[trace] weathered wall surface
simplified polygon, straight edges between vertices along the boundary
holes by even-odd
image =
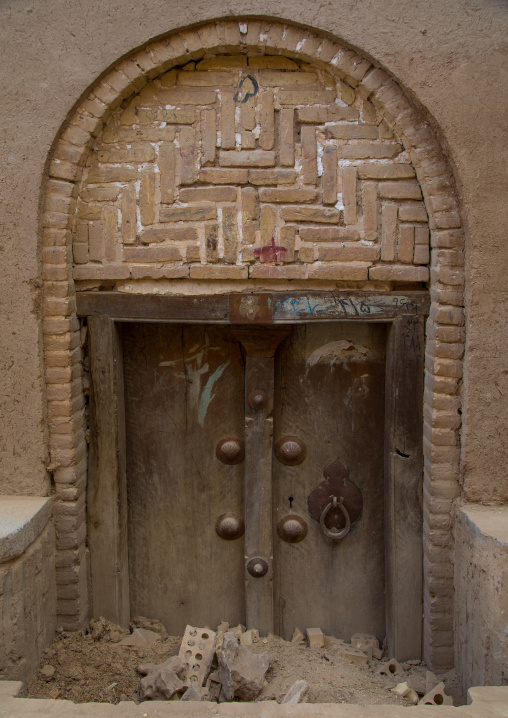
[[[504,472],[504,448],[502,438],[508,418],[508,410],[503,399],[507,388],[505,314],[507,255],[504,238],[508,207],[501,194],[506,187],[502,121],[506,121],[506,45],[508,14],[505,3],[458,0],[420,4],[382,0],[360,3],[334,1],[320,5],[317,16],[315,3],[303,1],[277,7],[280,15],[333,33],[385,67],[420,105],[427,109],[453,165],[463,204],[463,218],[468,231],[466,285],[468,320],[463,446],[465,491],[469,499],[508,499],[508,484]],[[50,0],[42,5],[20,0],[1,4],[0,36],[4,95],[0,119],[3,171],[0,182],[3,201],[1,233],[3,286],[0,308],[1,325],[0,418],[4,428],[0,445],[2,491],[39,494],[50,490],[45,469],[44,403],[42,393],[38,235],[38,206],[45,160],[60,125],[82,93],[110,64],[147,40],[178,27],[223,15],[270,16],[274,6],[264,1],[227,3],[215,0],[186,7],[157,0],[147,6],[120,0],[99,7],[89,2],[69,4],[61,0]]]
[[[508,510],[504,507],[488,507],[471,504],[459,511],[455,535],[456,542],[455,581],[456,588],[455,617],[456,645],[456,669],[461,678],[464,692],[471,686],[508,684]]]

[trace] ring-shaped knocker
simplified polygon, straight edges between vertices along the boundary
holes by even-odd
[[[320,525],[323,533],[328,537],[334,540],[338,540],[344,538],[349,532],[351,525],[350,517],[346,508],[343,504],[343,497],[340,497],[339,501],[337,501],[337,497],[333,496],[331,501],[324,509],[320,517]],[[325,524],[325,520],[328,513],[332,508],[340,510],[344,516],[346,522],[344,528],[340,531],[328,529]]]

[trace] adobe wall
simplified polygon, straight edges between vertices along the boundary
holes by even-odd
[[[321,7],[317,18],[315,3],[299,2],[278,10],[285,17],[330,33],[384,67],[431,122],[454,170],[462,204],[462,220],[466,230],[466,289],[467,333],[462,443],[464,498],[472,500],[508,500],[508,487],[504,471],[503,427],[508,423],[508,411],[503,402],[508,377],[502,307],[505,293],[504,270],[507,253],[502,242],[506,209],[499,192],[503,185],[503,135],[495,133],[504,115],[501,66],[508,14],[501,3],[482,4],[452,1],[443,6],[439,1],[415,8],[412,2],[329,3]],[[196,22],[227,15],[270,16],[271,4],[238,2],[231,6],[213,1],[202,7],[172,7],[169,21],[166,3],[153,2],[148,10],[123,1],[90,10],[88,3],[70,8],[63,2],[51,0],[39,8],[23,1],[3,5],[0,41],[4,50],[6,100],[1,113],[5,151],[1,189],[5,204],[3,267],[6,300],[2,302],[0,418],[6,428],[0,446],[2,462],[1,488],[4,493],[47,494],[50,489],[46,425],[42,351],[40,202],[46,159],[59,128],[88,87],[113,63],[153,37]],[[434,522],[427,516],[428,537],[438,546],[450,544],[450,506],[456,492],[445,473],[434,485],[434,500],[446,507]],[[74,537],[59,536],[59,548],[83,566],[83,486],[76,490],[69,488],[62,500],[80,499],[76,511],[63,521]],[[442,666],[449,661],[451,641],[446,641],[451,603],[443,620],[436,609],[431,630],[441,632]],[[444,435],[439,454],[459,458],[452,426]],[[440,601],[452,575],[443,568],[443,574],[433,576]],[[45,329],[53,338],[49,351],[59,352],[58,324]],[[464,278],[459,268],[449,284],[460,289]],[[59,603],[63,612],[77,596],[68,596]],[[72,410],[80,410],[79,392],[73,398]],[[20,66],[20,44],[29,49]],[[50,401],[59,402],[57,390],[48,391]],[[76,620],[76,627],[87,611],[84,603]],[[432,589],[427,598],[429,611],[434,609]],[[55,377],[61,370],[57,363],[50,369]],[[439,664],[439,645],[433,655]],[[454,340],[459,351],[462,337]],[[85,575],[79,571],[80,586]],[[461,356],[446,358],[458,362]]]

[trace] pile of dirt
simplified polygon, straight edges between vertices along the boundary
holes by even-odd
[[[120,643],[130,632],[102,619],[92,621],[86,632],[68,632],[58,628],[54,643],[44,651],[39,670],[28,686],[28,697],[33,698],[56,698],[82,702],[98,702],[117,703],[122,700],[140,701],[138,690],[141,677],[136,668],[142,663],[158,664],[179,653],[181,637],[168,636],[164,626],[158,621],[139,617],[132,620],[131,628],[145,628],[158,634],[161,638],[150,647],[125,646]],[[305,679],[310,685],[308,703],[331,703],[412,705],[408,700],[390,691],[400,680],[393,677],[380,676],[377,672],[379,661],[373,661],[373,665],[351,663],[341,653],[328,648],[309,648],[305,644],[288,642],[279,637],[270,635],[268,637],[255,639],[249,649],[256,653],[268,652],[272,660],[263,690],[257,700],[280,700],[296,680]],[[404,665],[407,675],[425,675],[425,666],[416,661]]]

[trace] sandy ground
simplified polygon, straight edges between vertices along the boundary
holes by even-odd
[[[81,702],[102,702],[117,703],[121,700],[132,700],[139,702],[138,688],[141,677],[136,668],[142,663],[159,663],[178,653],[182,637],[169,637],[161,623],[138,617],[130,624],[160,633],[161,639],[150,648],[123,647],[117,643],[130,632],[103,620],[92,621],[84,633],[68,632],[58,629],[54,642],[44,651],[39,670],[28,686],[28,696],[32,698],[58,698]],[[331,703],[412,705],[409,701],[391,692],[391,688],[412,674],[424,677],[426,668],[417,662],[405,663],[406,675],[401,679],[387,678],[377,674],[377,668],[383,663],[374,660],[372,666],[351,663],[333,648],[310,648],[303,644],[294,644],[272,635],[256,640],[249,649],[255,652],[268,652],[271,657],[271,664],[267,674],[265,686],[258,700],[280,700],[296,680],[304,678],[310,685],[308,703]]]

